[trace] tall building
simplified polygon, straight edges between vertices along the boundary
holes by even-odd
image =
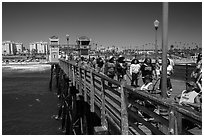
[[[59,54],[59,46],[60,48],[59,42],[59,38],[57,36],[53,36],[49,38],[50,43],[49,44],[49,51],[50,49],[49,60],[50,62],[54,63],[58,62]]]
[[[33,42],[35,43],[30,43],[30,53],[33,53],[34,51],[39,54],[39,53],[43,54],[47,54],[49,49],[48,48],[48,43],[46,42]]]
[[[37,47],[36,43],[31,43],[29,44],[30,50],[30,54],[31,54],[35,51],[37,54]]]
[[[23,53],[23,44],[21,43],[16,43],[16,48],[17,54],[19,54]]]
[[[90,41],[91,41],[88,37],[84,36],[79,37],[76,41],[76,42],[78,46],[78,53],[80,57],[81,55],[85,57],[88,57],[90,49],[91,49]]]
[[[15,55],[17,51],[16,45],[17,44],[11,41],[3,41],[2,44],[2,54],[5,55]]]

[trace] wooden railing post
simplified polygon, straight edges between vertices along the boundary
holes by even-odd
[[[105,82],[104,84],[104,79],[101,78],[101,82],[102,86],[101,90],[102,94],[101,96],[102,98],[101,113],[101,125],[103,126],[95,127],[94,130],[94,134],[100,135],[98,134],[103,135],[107,135],[108,133],[108,124],[106,120],[105,104],[105,90],[104,86]]]
[[[78,66],[79,76],[79,84],[78,82],[79,86],[79,90],[78,88],[79,91],[79,94],[82,95],[83,95],[82,92],[82,83],[81,70],[81,66],[82,65]]]
[[[86,70],[84,68],[84,101],[87,102],[87,91],[86,86],[87,88],[86,75]]]
[[[173,109],[171,109],[169,115],[169,134],[172,135],[181,135],[182,133],[182,115],[180,113]]]
[[[102,89],[102,95],[101,93],[102,100],[101,113],[101,124],[102,126],[107,128],[106,114],[105,111],[105,91],[104,84],[105,86],[104,79],[101,79],[102,86],[101,91]]]
[[[90,73],[91,79],[90,77],[91,81],[91,83],[92,87],[91,85],[90,99],[90,106],[91,112],[94,112],[94,101],[95,87],[94,80],[93,69],[90,69]]]
[[[128,123],[128,118],[127,107],[128,103],[127,98],[127,93],[126,93],[124,88],[125,86],[125,81],[123,80],[122,79],[120,88],[121,92],[121,123],[122,135],[128,135],[129,126]]]
[[[178,135],[182,135],[183,134],[182,131],[182,114],[177,111],[174,112],[175,116],[175,119],[176,117],[175,122],[175,134]]]
[[[177,134],[177,127],[176,129],[177,126],[175,114],[175,111],[172,109],[170,109],[169,116],[169,126],[168,133],[169,135],[173,135]]]
[[[72,70],[73,82],[73,86],[76,86],[76,81],[75,78],[76,80],[75,75],[75,66],[72,66]]]

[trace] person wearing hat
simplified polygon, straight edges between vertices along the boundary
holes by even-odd
[[[186,90],[183,90],[181,94],[176,96],[175,98],[174,98],[176,102],[177,102],[181,105],[188,106],[192,107],[193,109],[197,109],[201,107],[201,103],[199,98],[198,95],[199,93],[196,92],[196,89],[197,87],[195,83],[196,82],[190,81],[185,84],[187,85]]]

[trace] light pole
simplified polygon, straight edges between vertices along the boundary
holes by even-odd
[[[66,60],[68,60],[69,50],[69,36],[70,35],[66,34],[67,46],[67,55]]]
[[[157,60],[158,51],[157,44],[157,30],[159,26],[159,21],[157,20],[154,21],[155,33],[155,63]]]
[[[163,2],[163,9],[162,7],[163,13],[163,23],[162,27],[163,25],[162,32],[162,83],[161,90],[162,88],[161,92],[162,90],[161,94],[162,98],[166,98],[167,97],[166,93],[167,89],[167,51],[168,47],[167,49],[168,45],[168,10],[169,12],[168,7],[168,2]]]

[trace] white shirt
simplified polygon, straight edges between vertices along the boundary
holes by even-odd
[[[170,76],[173,72],[173,67],[170,65],[168,65],[167,68],[167,75],[169,75]]]
[[[173,67],[170,65],[168,65],[167,68],[167,75],[170,76],[173,72]],[[162,67],[161,66],[160,71],[162,71]]]
[[[169,58],[168,58],[170,62],[170,64],[172,67],[173,68],[175,64],[173,60]]]
[[[138,73],[140,69],[141,65],[140,67],[140,64],[131,64],[130,67],[130,73],[132,76],[132,73]]]
[[[143,84],[140,89],[143,90],[152,90],[153,86],[152,88],[153,84],[152,82],[151,82],[147,84]]]
[[[186,93],[186,90],[183,90],[181,96],[179,103],[180,104],[183,102],[196,103],[194,102],[195,98],[198,94],[197,92],[193,91]]]

